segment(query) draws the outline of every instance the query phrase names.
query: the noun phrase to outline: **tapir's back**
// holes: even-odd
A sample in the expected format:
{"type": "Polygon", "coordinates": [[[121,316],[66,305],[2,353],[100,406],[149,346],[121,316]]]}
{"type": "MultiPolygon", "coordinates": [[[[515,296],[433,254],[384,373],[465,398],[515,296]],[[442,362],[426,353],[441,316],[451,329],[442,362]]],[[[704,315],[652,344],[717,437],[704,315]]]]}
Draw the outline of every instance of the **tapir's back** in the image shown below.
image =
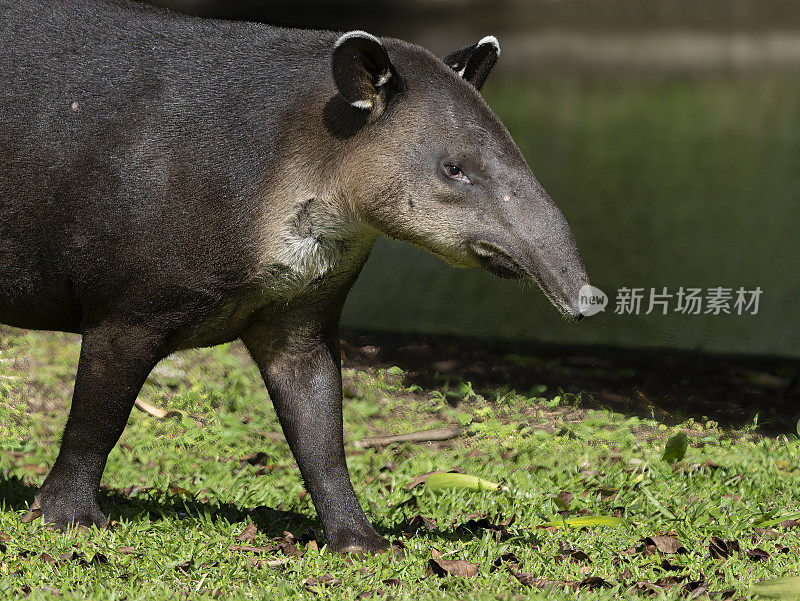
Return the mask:
{"type": "Polygon", "coordinates": [[[330,44],[295,31],[250,24],[195,19],[120,0],[0,0],[0,87],[3,91],[0,113],[0,322],[51,329],[77,330],[86,311],[84,297],[95,303],[131,302],[132,292],[165,296],[165,290],[197,289],[201,295],[221,284],[232,285],[249,274],[247,243],[263,177],[278,157],[281,125],[287,107],[306,83],[297,77],[298,66],[326,68],[328,62],[312,60],[330,44]]]}

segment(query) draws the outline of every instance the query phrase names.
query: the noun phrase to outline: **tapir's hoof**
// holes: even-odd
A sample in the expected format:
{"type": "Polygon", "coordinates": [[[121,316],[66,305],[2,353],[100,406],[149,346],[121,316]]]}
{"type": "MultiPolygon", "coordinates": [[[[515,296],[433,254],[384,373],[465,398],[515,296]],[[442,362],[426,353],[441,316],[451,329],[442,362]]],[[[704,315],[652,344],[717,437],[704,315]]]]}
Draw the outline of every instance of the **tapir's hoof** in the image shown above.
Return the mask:
{"type": "Polygon", "coordinates": [[[328,544],[332,551],[344,554],[376,554],[390,552],[393,556],[397,556],[394,550],[400,548],[392,544],[387,540],[374,533],[370,536],[362,536],[351,538],[344,543],[340,542],[339,545],[335,542],[328,544]]]}
{"type": "Polygon", "coordinates": [[[405,552],[403,547],[396,543],[387,546],[386,548],[380,549],[369,549],[356,545],[351,545],[338,551],[339,553],[346,554],[353,554],[357,555],[366,554],[380,554],[387,553],[390,558],[395,559],[403,559],[405,556],[405,552]]]}
{"type": "Polygon", "coordinates": [[[22,518],[23,523],[30,522],[41,516],[45,524],[59,530],[65,531],[75,528],[90,528],[95,525],[98,529],[104,529],[108,522],[96,502],[75,503],[63,498],[50,499],[47,494],[41,491],[36,496],[34,501],[29,510],[22,518]]]}

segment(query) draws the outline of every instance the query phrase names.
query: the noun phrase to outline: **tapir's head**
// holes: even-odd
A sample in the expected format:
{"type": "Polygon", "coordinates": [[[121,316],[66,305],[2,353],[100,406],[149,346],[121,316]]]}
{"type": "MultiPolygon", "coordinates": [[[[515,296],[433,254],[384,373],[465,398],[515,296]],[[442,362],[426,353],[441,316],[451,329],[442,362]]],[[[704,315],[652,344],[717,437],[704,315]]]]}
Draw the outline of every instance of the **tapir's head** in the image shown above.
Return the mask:
{"type": "Polygon", "coordinates": [[[490,35],[441,59],[421,48],[392,38],[382,41],[364,32],[356,31],[340,36],[332,49],[333,74],[338,93],[326,108],[330,129],[349,123],[341,132],[348,145],[346,168],[353,174],[351,186],[357,213],[374,227],[392,238],[406,240],[433,253],[456,267],[482,267],[501,277],[534,279],[557,309],[569,318],[580,319],[579,291],[588,279],[572,231],[560,210],[538,183],[510,134],[478,93],[501,53],[497,40],[490,35]]]}

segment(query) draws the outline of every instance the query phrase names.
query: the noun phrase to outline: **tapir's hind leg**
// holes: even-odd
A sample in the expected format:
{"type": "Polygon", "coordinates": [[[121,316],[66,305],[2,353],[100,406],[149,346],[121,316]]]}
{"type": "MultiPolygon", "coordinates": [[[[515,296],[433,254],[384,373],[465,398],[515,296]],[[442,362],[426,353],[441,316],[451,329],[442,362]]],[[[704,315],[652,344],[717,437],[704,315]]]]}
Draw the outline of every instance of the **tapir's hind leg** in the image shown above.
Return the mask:
{"type": "Polygon", "coordinates": [[[34,509],[39,509],[46,523],[65,529],[76,525],[105,527],[106,520],[97,503],[97,492],[108,455],[120,437],[138,393],[148,374],[160,358],[160,337],[151,332],[115,324],[92,329],[84,333],[72,403],[59,454],[55,464],[35,498],[34,509]]]}

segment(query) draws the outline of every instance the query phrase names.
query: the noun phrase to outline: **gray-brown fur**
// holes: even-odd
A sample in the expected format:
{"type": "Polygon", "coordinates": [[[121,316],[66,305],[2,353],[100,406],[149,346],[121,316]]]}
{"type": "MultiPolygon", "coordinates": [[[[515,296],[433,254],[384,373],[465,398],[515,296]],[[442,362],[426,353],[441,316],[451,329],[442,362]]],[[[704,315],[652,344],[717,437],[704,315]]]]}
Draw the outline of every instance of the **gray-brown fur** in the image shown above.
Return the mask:
{"type": "Polygon", "coordinates": [[[142,383],[155,363],[175,350],[242,339],[258,365],[333,550],[384,549],[387,543],[373,531],[358,505],[347,474],[342,439],[338,322],[341,308],[378,234],[409,241],[460,267],[484,267],[508,277],[534,277],[563,313],[577,317],[578,290],[587,279],[571,233],[560,212],[535,180],[515,143],[470,82],[479,88],[497,56],[493,45],[460,49],[453,68],[421,48],[395,39],[377,40],[368,35],[279,29],[261,25],[200,20],[144,7],[125,0],[0,0],[0,86],[5,91],[0,117],[0,321],[14,326],[82,333],[83,343],[72,405],[58,460],[35,499],[47,521],[63,528],[76,523],[104,525],[95,497],[108,452],[116,443],[142,383]],[[481,63],[463,64],[478,55],[481,63]]]}

